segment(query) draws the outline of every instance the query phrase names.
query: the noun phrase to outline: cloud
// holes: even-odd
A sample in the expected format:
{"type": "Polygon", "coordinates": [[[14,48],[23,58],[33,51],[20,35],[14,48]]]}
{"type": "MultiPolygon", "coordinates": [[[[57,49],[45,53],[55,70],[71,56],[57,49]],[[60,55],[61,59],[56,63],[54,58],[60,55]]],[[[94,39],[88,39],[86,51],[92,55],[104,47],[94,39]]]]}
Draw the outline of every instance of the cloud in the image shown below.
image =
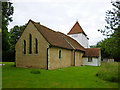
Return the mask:
{"type": "Polygon", "coordinates": [[[105,12],[110,9],[111,9],[111,5],[110,1],[112,0],[14,0],[13,3],[14,9],[13,22],[9,24],[9,29],[13,27],[15,25],[23,25],[28,22],[29,19],[31,19],[37,22],[40,22],[41,24],[46,26],[54,30],[62,32],[66,34],[68,33],[77,20],[78,20],[83,29],[86,33],[90,39],[89,42],[89,44],[95,44],[100,40],[104,38],[97,30],[97,29],[104,28],[105,22],[105,12]]]}
{"type": "MultiPolygon", "coordinates": [[[[34,3],[35,2],[40,3],[38,2],[42,3],[40,2],[45,3],[54,3],[52,2],[57,3],[75,3],[86,2],[87,4],[87,2],[91,3],[95,2],[100,3],[100,2],[104,2],[106,1],[104,0],[14,0],[16,1],[12,0],[10,1],[15,2],[22,2],[27,3],[31,2],[34,3]]],[[[106,2],[110,2],[108,0],[106,2]]]]}

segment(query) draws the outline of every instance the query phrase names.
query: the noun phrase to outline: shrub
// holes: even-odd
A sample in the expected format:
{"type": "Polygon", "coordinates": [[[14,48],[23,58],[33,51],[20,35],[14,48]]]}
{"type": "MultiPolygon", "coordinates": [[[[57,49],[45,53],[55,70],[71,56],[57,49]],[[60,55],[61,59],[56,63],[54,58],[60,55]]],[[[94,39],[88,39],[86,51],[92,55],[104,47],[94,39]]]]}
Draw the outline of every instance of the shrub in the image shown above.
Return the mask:
{"type": "Polygon", "coordinates": [[[40,71],[38,70],[33,70],[29,73],[36,74],[40,74],[40,71]]]}
{"type": "Polygon", "coordinates": [[[111,63],[105,62],[107,63],[102,63],[102,64],[99,70],[96,75],[97,76],[104,80],[114,82],[118,82],[118,63],[116,62],[111,63]]]}

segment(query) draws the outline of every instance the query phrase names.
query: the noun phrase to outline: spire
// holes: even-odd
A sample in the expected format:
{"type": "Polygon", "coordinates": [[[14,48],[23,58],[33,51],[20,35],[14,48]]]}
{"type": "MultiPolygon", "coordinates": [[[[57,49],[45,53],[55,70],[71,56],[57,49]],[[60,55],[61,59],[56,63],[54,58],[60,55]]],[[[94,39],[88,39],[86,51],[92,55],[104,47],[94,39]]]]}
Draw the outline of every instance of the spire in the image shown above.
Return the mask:
{"type": "Polygon", "coordinates": [[[83,33],[86,37],[87,36],[83,30],[77,20],[75,24],[69,32],[68,35],[73,34],[83,33]]]}

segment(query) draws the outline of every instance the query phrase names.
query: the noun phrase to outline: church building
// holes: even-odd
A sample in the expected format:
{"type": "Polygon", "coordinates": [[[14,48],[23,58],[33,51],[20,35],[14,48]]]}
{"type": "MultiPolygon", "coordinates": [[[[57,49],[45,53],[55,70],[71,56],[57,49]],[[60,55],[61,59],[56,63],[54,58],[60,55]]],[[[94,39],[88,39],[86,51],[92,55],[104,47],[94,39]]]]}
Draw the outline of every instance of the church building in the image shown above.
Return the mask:
{"type": "Polygon", "coordinates": [[[22,34],[18,40],[15,46],[16,54],[16,58],[15,63],[16,61],[16,67],[32,68],[51,69],[55,69],[65,67],[74,66],[91,65],[96,66],[100,66],[100,57],[101,57],[100,53],[100,49],[96,48],[87,48],[89,47],[88,42],[88,38],[84,31],[82,29],[78,22],[75,23],[75,24],[68,34],[69,35],[66,35],[60,32],[57,32],[49,28],[31,20],[29,20],[22,34]]]}

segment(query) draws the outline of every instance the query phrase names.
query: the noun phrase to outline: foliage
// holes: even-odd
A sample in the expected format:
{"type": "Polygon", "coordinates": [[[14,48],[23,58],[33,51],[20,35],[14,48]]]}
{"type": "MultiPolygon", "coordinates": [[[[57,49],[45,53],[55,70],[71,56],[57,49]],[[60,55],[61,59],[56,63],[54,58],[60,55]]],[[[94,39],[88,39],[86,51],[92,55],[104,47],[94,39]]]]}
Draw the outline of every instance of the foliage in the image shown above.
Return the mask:
{"type": "Polygon", "coordinates": [[[97,48],[96,45],[91,45],[90,48],[97,48]]]}
{"type": "Polygon", "coordinates": [[[51,70],[35,69],[31,68],[20,68],[14,67],[14,63],[8,62],[4,62],[2,63],[7,64],[2,67],[2,84],[3,88],[118,88],[118,83],[114,83],[106,81],[105,81],[97,77],[96,74],[98,71],[100,67],[90,66],[84,66],[78,67],[76,66],[63,68],[59,69],[51,70]],[[40,71],[40,74],[33,74],[29,72],[33,71],[36,70],[34,71],[40,71]],[[8,74],[9,72],[9,76],[8,74]]]}
{"type": "Polygon", "coordinates": [[[99,43],[101,48],[104,48],[105,53],[106,53],[112,57],[115,58],[120,59],[120,54],[119,56],[120,50],[120,1],[118,0],[114,1],[112,1],[112,5],[115,7],[111,10],[109,10],[106,12],[106,16],[105,20],[107,23],[107,25],[106,25],[104,30],[100,29],[102,30],[97,30],[104,34],[105,35],[107,36],[107,39],[103,40],[105,41],[102,41],[99,43]],[[101,45],[101,43],[103,44],[105,45],[101,45]]]}
{"type": "Polygon", "coordinates": [[[97,74],[98,76],[99,77],[103,79],[104,80],[110,81],[113,82],[118,82],[118,63],[116,62],[111,63],[105,62],[103,63],[102,64],[102,65],[97,74]]]}
{"type": "Polygon", "coordinates": [[[120,28],[120,1],[118,0],[115,1],[113,1],[111,2],[114,7],[112,10],[108,10],[106,13],[105,21],[107,22],[107,25],[106,25],[104,30],[101,29],[99,30],[102,34],[103,32],[103,35],[109,36],[113,36],[116,32],[117,34],[120,28]]]}
{"type": "Polygon", "coordinates": [[[10,55],[8,54],[10,53],[9,50],[10,46],[9,42],[9,38],[8,27],[7,27],[9,24],[9,22],[12,22],[12,18],[11,15],[13,15],[14,8],[13,7],[11,2],[2,2],[2,55],[3,59],[2,60],[4,61],[8,59],[9,59],[10,55]]]}
{"type": "Polygon", "coordinates": [[[10,48],[11,60],[13,60],[14,62],[15,58],[15,45],[17,41],[21,35],[26,25],[19,26],[17,25],[15,26],[14,27],[10,29],[9,38],[10,44],[10,48]]]}
{"type": "Polygon", "coordinates": [[[116,42],[115,44],[113,38],[108,38],[106,39],[105,39],[97,43],[96,45],[90,47],[93,48],[101,48],[101,54],[102,58],[116,58],[116,56],[120,56],[118,54],[120,53],[117,53],[117,47],[116,49],[117,45],[116,42]],[[112,47],[113,46],[115,47],[112,47]]]}
{"type": "Polygon", "coordinates": [[[17,41],[21,35],[26,25],[19,26],[18,25],[14,26],[14,27],[10,29],[10,43],[11,45],[15,45],[17,41]]]}

